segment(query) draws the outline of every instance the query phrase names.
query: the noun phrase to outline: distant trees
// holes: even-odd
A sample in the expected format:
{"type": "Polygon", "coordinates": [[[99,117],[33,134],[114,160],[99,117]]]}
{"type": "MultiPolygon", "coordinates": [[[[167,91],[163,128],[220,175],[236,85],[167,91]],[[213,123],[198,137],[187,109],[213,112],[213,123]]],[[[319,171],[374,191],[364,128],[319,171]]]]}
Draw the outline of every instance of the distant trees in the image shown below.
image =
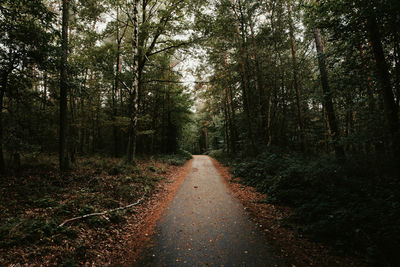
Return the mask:
{"type": "Polygon", "coordinates": [[[222,119],[221,130],[217,126],[219,136],[225,140],[223,148],[230,152],[238,149],[246,154],[264,151],[270,146],[277,146],[286,149],[302,151],[306,154],[319,154],[323,152],[334,152],[338,161],[344,162],[346,153],[370,154],[375,153],[398,154],[399,126],[398,119],[399,93],[399,33],[395,25],[399,19],[394,10],[400,10],[397,1],[388,1],[384,4],[378,1],[363,2],[359,1],[299,1],[285,0],[263,1],[221,0],[211,3],[213,14],[197,14],[197,24],[207,42],[207,62],[213,66],[212,84],[202,87],[208,100],[206,110],[212,110],[214,115],[222,119]]]}

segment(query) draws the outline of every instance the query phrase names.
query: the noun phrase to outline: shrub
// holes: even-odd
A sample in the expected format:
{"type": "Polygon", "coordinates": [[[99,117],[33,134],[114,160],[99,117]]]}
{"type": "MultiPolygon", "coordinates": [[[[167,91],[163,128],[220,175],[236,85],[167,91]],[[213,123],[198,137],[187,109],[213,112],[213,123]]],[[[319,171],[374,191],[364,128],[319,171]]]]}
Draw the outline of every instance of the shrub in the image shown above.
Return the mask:
{"type": "Polygon", "coordinates": [[[193,157],[192,156],[189,152],[182,150],[181,150],[177,152],[179,153],[173,154],[165,154],[156,156],[157,160],[165,163],[170,165],[179,166],[183,165],[189,160],[193,157]]]}
{"type": "Polygon", "coordinates": [[[387,165],[375,165],[373,160],[362,160],[350,158],[346,165],[340,165],[333,159],[329,157],[308,160],[293,154],[264,153],[256,157],[243,160],[233,165],[233,175],[241,178],[241,182],[254,187],[259,191],[268,195],[267,202],[289,205],[294,209],[293,215],[286,219],[286,223],[292,225],[300,232],[314,239],[328,244],[335,247],[340,251],[350,251],[364,254],[378,262],[389,264],[398,260],[398,256],[395,251],[400,245],[400,203],[399,198],[400,186],[397,169],[387,165]]]}
{"type": "Polygon", "coordinates": [[[58,227],[56,221],[51,220],[23,218],[15,218],[8,220],[0,226],[0,247],[8,247],[22,244],[26,244],[35,243],[58,234],[63,234],[70,235],[70,233],[73,238],[73,233],[67,230],[63,227],[58,227]]]}

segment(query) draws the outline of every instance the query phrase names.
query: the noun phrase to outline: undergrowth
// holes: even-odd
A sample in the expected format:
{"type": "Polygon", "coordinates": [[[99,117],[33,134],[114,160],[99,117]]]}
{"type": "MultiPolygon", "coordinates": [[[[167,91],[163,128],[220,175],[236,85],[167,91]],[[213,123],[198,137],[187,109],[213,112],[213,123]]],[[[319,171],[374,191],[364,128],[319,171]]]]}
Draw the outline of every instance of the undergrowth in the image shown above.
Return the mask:
{"type": "Polygon", "coordinates": [[[156,155],[155,158],[157,160],[164,163],[171,165],[179,166],[183,165],[189,160],[192,158],[192,154],[190,152],[183,150],[179,150],[177,153],[173,154],[164,154],[156,155]]]}
{"type": "MultiPolygon", "coordinates": [[[[233,175],[240,178],[242,183],[255,187],[259,191],[267,194],[267,202],[284,205],[292,207],[294,211],[293,215],[283,220],[283,224],[294,229],[300,235],[305,235],[314,240],[328,244],[333,247],[339,252],[356,255],[374,264],[393,266],[400,261],[398,250],[400,246],[400,185],[398,169],[386,161],[373,158],[364,158],[350,157],[345,165],[339,165],[332,157],[323,157],[311,159],[307,159],[295,154],[264,153],[256,157],[244,159],[231,159],[231,164],[233,175]]],[[[219,151],[209,154],[226,163],[228,157],[219,151]]]]}
{"type": "Polygon", "coordinates": [[[106,216],[96,216],[81,220],[59,227],[64,220],[86,214],[108,210],[133,203],[144,195],[150,195],[167,170],[169,165],[183,165],[191,155],[181,152],[177,155],[167,155],[151,160],[145,159],[137,160],[136,164],[126,164],[124,160],[98,156],[78,158],[71,171],[63,175],[59,174],[56,163],[56,157],[47,156],[33,161],[27,161],[20,169],[0,179],[0,265],[25,261],[22,257],[9,254],[10,251],[26,251],[32,258],[36,258],[53,253],[61,253],[57,261],[59,265],[79,262],[83,259],[90,257],[88,253],[91,241],[84,236],[87,231],[96,231],[101,233],[109,228],[126,221],[126,217],[134,210],[124,210],[111,213],[106,216]],[[67,244],[75,250],[65,250],[58,248],[67,244]]]}

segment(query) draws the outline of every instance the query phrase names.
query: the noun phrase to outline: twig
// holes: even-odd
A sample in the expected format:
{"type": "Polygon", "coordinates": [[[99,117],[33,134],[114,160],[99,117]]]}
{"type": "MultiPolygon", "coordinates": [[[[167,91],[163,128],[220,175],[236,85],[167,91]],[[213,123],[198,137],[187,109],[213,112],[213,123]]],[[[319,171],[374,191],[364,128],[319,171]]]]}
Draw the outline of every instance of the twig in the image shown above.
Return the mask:
{"type": "Polygon", "coordinates": [[[141,198],[134,203],[126,206],[117,208],[102,212],[96,213],[87,214],[85,215],[69,219],[66,220],[59,225],[59,227],[61,227],[65,225],[67,223],[77,220],[83,219],[88,217],[105,215],[106,214],[113,212],[130,208],[137,205],[144,199],[145,195],[144,194],[141,198]]]}

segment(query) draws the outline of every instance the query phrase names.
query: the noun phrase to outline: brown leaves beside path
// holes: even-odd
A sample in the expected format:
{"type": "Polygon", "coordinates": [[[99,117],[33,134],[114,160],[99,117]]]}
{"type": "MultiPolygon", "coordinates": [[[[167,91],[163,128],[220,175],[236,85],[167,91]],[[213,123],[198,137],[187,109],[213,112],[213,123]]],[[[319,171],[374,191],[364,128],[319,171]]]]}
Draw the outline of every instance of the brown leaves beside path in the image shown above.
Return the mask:
{"type": "Polygon", "coordinates": [[[277,254],[281,254],[283,259],[291,266],[363,266],[364,264],[355,259],[336,256],[332,250],[322,245],[298,236],[294,231],[281,226],[280,220],[291,215],[291,210],[286,207],[269,204],[265,202],[267,195],[259,193],[252,187],[237,183],[241,180],[237,178],[233,180],[228,168],[224,166],[213,158],[212,160],[213,164],[224,178],[225,183],[231,190],[233,194],[242,204],[251,217],[258,225],[272,245],[276,248],[277,254]]]}
{"type": "MultiPolygon", "coordinates": [[[[82,266],[131,266],[150,237],[157,220],[191,169],[192,159],[183,166],[168,166],[164,163],[142,160],[137,163],[137,167],[141,174],[109,175],[107,169],[96,170],[93,163],[84,168],[77,168],[65,178],[68,183],[64,183],[57,192],[48,191],[49,197],[62,207],[66,203],[71,203],[74,209],[72,215],[57,215],[53,206],[47,208],[34,206],[37,204],[27,205],[25,198],[20,195],[17,199],[14,187],[0,185],[1,207],[7,207],[1,210],[3,217],[0,224],[11,218],[17,218],[37,220],[43,218],[61,223],[62,221],[78,214],[79,208],[96,203],[96,211],[108,210],[104,205],[108,199],[115,201],[119,199],[113,195],[114,189],[126,176],[130,179],[155,179],[152,183],[156,184],[154,189],[149,190],[150,196],[146,196],[142,202],[124,214],[120,222],[110,223],[103,227],[89,226],[86,220],[81,220],[68,224],[66,229],[70,232],[75,231],[76,237],[70,237],[57,234],[8,247],[0,247],[0,266],[56,266],[78,264],[82,266]],[[90,188],[91,180],[98,180],[99,189],[93,192],[89,190],[81,191],[80,189],[90,188]],[[6,206],[4,201],[8,199],[17,203],[6,206]],[[160,170],[156,172],[149,170],[150,167],[160,170]],[[5,191],[9,191],[5,199],[5,191]],[[145,178],[137,178],[141,175],[145,178]],[[52,217],[56,216],[57,220],[52,217]]],[[[56,180],[57,172],[52,170],[34,168],[31,173],[7,177],[7,181],[12,185],[17,184],[16,188],[26,188],[26,184],[45,179],[42,184],[56,180]]],[[[137,180],[131,180],[129,189],[138,195],[143,194],[143,181],[137,180]]],[[[24,233],[18,232],[22,226],[18,225],[9,234],[20,236],[24,233]]],[[[127,205],[126,200],[121,200],[120,206],[127,205]]],[[[110,166],[118,165],[118,162],[111,161],[110,166]]]]}
{"type": "Polygon", "coordinates": [[[132,215],[132,217],[128,218],[128,224],[122,229],[119,242],[120,246],[114,250],[114,252],[111,256],[110,261],[113,266],[131,266],[135,262],[143,248],[148,244],[152,235],[155,226],[163,211],[172,199],[179,188],[190,171],[193,159],[186,163],[183,167],[170,166],[166,175],[166,179],[159,183],[155,192],[152,196],[136,208],[136,213],[132,215]]]}

